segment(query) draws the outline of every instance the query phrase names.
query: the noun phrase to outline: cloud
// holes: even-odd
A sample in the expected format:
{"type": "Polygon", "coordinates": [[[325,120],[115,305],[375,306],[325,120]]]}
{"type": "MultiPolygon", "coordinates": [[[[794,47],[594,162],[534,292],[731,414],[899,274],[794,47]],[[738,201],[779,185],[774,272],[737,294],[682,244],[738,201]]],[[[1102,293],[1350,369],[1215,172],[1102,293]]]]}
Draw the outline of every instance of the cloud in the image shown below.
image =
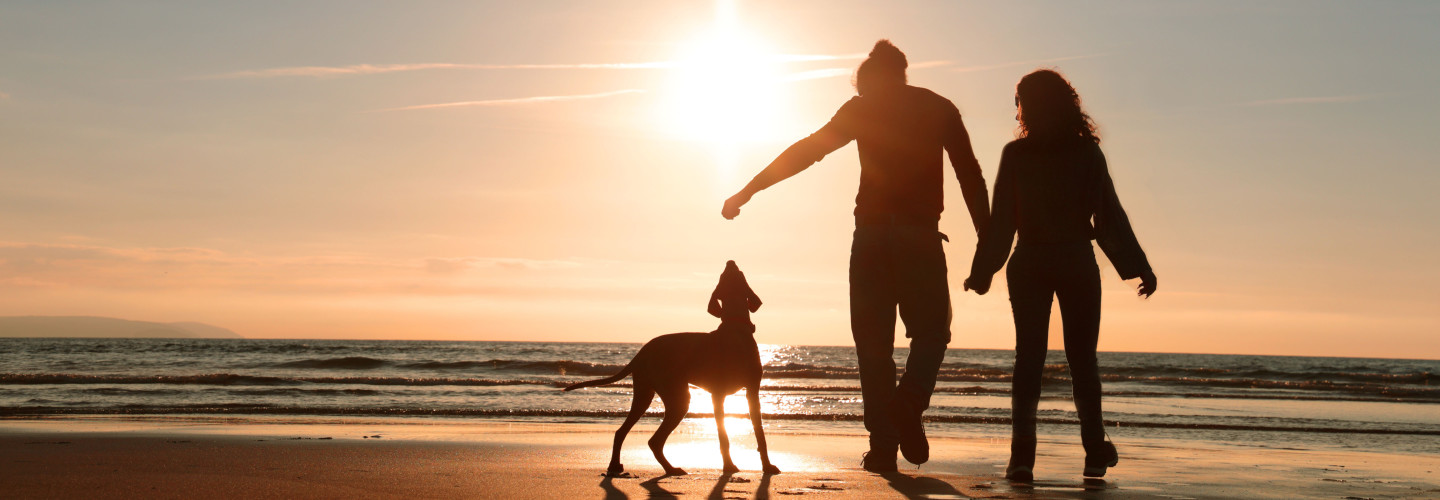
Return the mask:
{"type": "MultiPolygon", "coordinates": [[[[207,75],[191,78],[200,80],[223,79],[245,79],[295,77],[319,78],[433,70],[579,70],[601,69],[622,70],[645,69],[670,69],[686,66],[685,61],[651,61],[649,62],[619,63],[524,64],[417,63],[401,64],[363,64],[340,66],[298,66],[239,71],[212,75],[207,75]]],[[[857,54],[834,55],[814,54],[779,54],[769,57],[770,61],[782,63],[844,60],[865,57],[857,54]]]]}
{"type": "Polygon", "coordinates": [[[847,60],[864,59],[868,54],[858,53],[854,54],[832,55],[811,55],[789,54],[779,54],[775,55],[770,58],[773,62],[803,62],[826,61],[847,60]]]}
{"type": "Polygon", "coordinates": [[[472,107],[479,106],[483,107],[519,105],[545,103],[563,101],[593,99],[645,92],[645,90],[637,89],[626,89],[615,91],[589,94],[546,96],[455,102],[419,105],[373,110],[375,112],[400,111],[460,107],[472,107]]]}
{"type": "Polygon", "coordinates": [[[284,67],[242,71],[197,77],[194,79],[243,79],[289,77],[333,77],[444,69],[496,70],[513,69],[655,69],[673,67],[673,62],[643,62],[639,63],[558,64],[527,64],[505,65],[481,64],[429,63],[376,65],[366,64],[343,66],[310,66],[284,67]]]}
{"type": "Polygon", "coordinates": [[[9,94],[4,92],[5,91],[0,91],[0,101],[5,101],[10,99],[10,95],[9,94]]]}
{"type": "Polygon", "coordinates": [[[842,76],[848,76],[852,74],[855,69],[849,68],[825,68],[821,69],[792,73],[784,76],[780,80],[789,82],[828,78],[842,76]]]}
{"type": "Polygon", "coordinates": [[[1278,105],[1301,104],[1345,103],[1372,100],[1381,97],[1379,94],[1367,94],[1363,95],[1350,95],[1315,97],[1297,97],[1250,101],[1242,104],[1244,106],[1259,106],[1278,105]]]}
{"type": "Polygon", "coordinates": [[[506,257],[480,257],[393,259],[354,255],[265,256],[238,255],[214,249],[183,247],[108,247],[85,245],[16,243],[0,242],[0,290],[15,292],[40,289],[55,290],[82,289],[169,291],[196,290],[219,290],[237,292],[352,294],[358,293],[453,294],[490,294],[512,289],[538,289],[562,287],[554,282],[557,273],[566,273],[586,267],[579,261],[506,257]]]}
{"type": "MultiPolygon", "coordinates": [[[[846,76],[850,76],[854,74],[855,68],[824,68],[820,69],[792,73],[781,77],[781,81],[790,82],[846,76]]],[[[917,69],[923,69],[941,67],[954,64],[954,61],[944,60],[934,60],[911,64],[907,67],[912,70],[917,69]]]]}
{"type": "Polygon", "coordinates": [[[577,268],[581,266],[579,262],[564,260],[543,260],[516,258],[484,258],[467,257],[463,258],[431,258],[425,259],[425,265],[426,271],[435,274],[452,274],[474,268],[497,268],[523,270],[544,270],[577,268]]]}
{"type": "Polygon", "coordinates": [[[1017,61],[987,65],[961,67],[952,69],[953,72],[974,72],[1024,66],[1035,66],[1045,64],[1065,61],[1086,59],[1100,57],[1108,55],[1104,53],[1091,54],[1044,59],[1017,61]]]}

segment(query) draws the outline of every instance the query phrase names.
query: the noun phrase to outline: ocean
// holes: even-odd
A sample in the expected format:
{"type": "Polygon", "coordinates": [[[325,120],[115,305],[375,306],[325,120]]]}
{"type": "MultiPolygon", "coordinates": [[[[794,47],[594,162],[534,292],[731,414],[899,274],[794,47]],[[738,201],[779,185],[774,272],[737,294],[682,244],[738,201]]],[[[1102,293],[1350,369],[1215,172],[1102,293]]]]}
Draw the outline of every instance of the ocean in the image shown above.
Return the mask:
{"type": "MultiPolygon", "coordinates": [[[[248,415],[383,416],[513,419],[566,422],[620,422],[630,402],[628,379],[620,384],[566,393],[559,389],[567,384],[614,374],[638,351],[640,343],[599,343],[207,339],[20,339],[0,339],[0,418],[57,415],[248,415]]],[[[1100,352],[1107,431],[1117,440],[1132,436],[1264,443],[1278,447],[1298,445],[1431,453],[1440,448],[1440,361],[1388,359],[1100,352]]],[[[767,425],[800,431],[863,432],[855,355],[852,347],[761,345],[765,376],[761,393],[767,425]]],[[[927,417],[931,434],[1008,436],[1011,350],[949,349],[927,417]]],[[[1078,434],[1063,352],[1050,351],[1041,406],[1042,433],[1078,434]]],[[[710,398],[693,388],[692,415],[710,415],[710,398]]],[[[740,417],[747,410],[742,396],[728,398],[725,412],[740,417]]],[[[658,416],[663,407],[657,398],[650,411],[658,416]]],[[[902,369],[906,349],[895,350],[902,369]]]]}

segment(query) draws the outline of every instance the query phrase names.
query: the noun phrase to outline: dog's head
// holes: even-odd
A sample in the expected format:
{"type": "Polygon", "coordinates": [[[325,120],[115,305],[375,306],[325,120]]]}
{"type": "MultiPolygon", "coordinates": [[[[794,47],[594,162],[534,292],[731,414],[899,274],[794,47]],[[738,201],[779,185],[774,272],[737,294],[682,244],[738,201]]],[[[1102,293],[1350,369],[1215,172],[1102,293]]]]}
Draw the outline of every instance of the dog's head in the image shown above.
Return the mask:
{"type": "Polygon", "coordinates": [[[758,297],[748,284],[744,275],[733,260],[729,260],[726,264],[712,298],[722,301],[725,307],[741,306],[752,312],[757,311],[761,303],[758,297]]]}

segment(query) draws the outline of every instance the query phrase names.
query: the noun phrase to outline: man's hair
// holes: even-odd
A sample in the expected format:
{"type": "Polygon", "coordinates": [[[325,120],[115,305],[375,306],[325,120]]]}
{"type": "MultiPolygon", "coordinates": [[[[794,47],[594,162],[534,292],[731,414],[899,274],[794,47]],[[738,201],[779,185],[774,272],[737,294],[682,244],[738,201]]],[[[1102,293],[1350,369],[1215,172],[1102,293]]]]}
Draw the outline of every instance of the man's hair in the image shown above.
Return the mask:
{"type": "Polygon", "coordinates": [[[873,90],[886,87],[903,85],[907,83],[906,72],[908,62],[904,53],[888,40],[883,39],[876,42],[866,60],[862,62],[855,74],[854,85],[859,95],[864,95],[873,90]]]}

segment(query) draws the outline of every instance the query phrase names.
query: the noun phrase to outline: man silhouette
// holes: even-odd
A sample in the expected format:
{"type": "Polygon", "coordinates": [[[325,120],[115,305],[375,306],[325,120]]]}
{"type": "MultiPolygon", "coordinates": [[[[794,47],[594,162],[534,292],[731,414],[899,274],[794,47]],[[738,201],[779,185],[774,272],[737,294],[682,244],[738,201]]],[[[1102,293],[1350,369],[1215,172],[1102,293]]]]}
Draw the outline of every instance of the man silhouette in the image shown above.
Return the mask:
{"type": "Polygon", "coordinates": [[[755,193],[798,173],[853,140],[857,142],[862,174],[854,213],[856,220],[849,274],[852,330],[859,362],[866,428],[870,435],[870,449],[864,457],[864,468],[876,472],[895,471],[897,446],[908,461],[919,465],[928,460],[929,451],[920,416],[928,405],[950,336],[950,306],[946,264],[938,224],[943,207],[943,156],[948,152],[978,235],[989,220],[986,186],[959,113],[953,103],[929,90],[907,85],[905,71],[908,64],[903,53],[887,40],[880,40],[856,72],[855,84],[858,96],[847,101],[824,127],[791,146],[723,205],[722,216],[732,220],[755,193]],[[893,351],[897,309],[911,343],[904,374],[897,383],[893,351]]]}

